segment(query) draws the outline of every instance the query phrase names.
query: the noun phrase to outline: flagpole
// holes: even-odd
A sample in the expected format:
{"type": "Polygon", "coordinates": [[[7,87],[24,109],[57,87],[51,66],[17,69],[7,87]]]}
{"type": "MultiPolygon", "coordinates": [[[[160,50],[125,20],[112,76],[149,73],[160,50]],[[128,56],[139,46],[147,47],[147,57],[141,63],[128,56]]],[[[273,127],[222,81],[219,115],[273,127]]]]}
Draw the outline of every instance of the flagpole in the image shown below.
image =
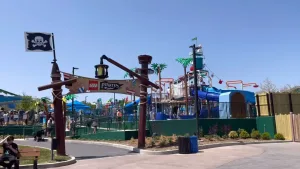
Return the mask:
{"type": "Polygon", "coordinates": [[[54,33],[52,33],[52,41],[53,51],[53,55],[54,57],[53,62],[56,62],[57,61],[56,57],[55,48],[54,37],[54,33]]]}

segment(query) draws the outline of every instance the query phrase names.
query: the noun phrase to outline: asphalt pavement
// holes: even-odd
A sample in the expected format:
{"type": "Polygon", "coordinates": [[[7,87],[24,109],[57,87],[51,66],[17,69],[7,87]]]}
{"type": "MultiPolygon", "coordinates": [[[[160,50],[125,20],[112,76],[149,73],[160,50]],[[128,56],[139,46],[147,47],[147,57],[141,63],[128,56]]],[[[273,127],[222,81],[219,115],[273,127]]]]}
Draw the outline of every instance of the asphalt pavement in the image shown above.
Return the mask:
{"type": "MultiPolygon", "coordinates": [[[[128,150],[109,146],[105,145],[88,144],[78,143],[70,143],[66,142],[66,153],[75,157],[76,157],[76,160],[80,160],[98,158],[111,157],[118,156],[131,155],[136,154],[128,150]]],[[[51,148],[51,141],[42,142],[38,142],[34,141],[31,139],[27,140],[15,140],[16,143],[20,145],[36,146],[40,147],[51,148]]]]}
{"type": "Polygon", "coordinates": [[[56,168],[59,169],[76,169],[80,168],[99,169],[134,169],[132,168],[141,169],[184,169],[299,169],[300,149],[300,143],[270,143],[272,144],[248,145],[244,145],[224,147],[214,148],[202,150],[196,154],[189,154],[181,155],[177,154],[171,155],[130,155],[124,156],[103,158],[97,159],[81,160],[72,165],[56,168]]]}
{"type": "Polygon", "coordinates": [[[263,149],[264,151],[263,153],[259,155],[232,161],[217,168],[218,169],[299,169],[300,149],[300,143],[286,143],[282,144],[278,143],[280,144],[267,144],[253,145],[253,147],[263,149]]]}

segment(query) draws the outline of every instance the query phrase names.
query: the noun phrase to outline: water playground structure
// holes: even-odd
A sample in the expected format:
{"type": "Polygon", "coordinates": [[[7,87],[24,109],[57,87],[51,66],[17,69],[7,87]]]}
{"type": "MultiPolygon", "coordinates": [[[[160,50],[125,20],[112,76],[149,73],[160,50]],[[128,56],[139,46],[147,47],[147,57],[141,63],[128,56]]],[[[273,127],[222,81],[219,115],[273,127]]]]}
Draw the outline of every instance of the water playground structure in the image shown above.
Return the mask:
{"type": "MultiPolygon", "coordinates": [[[[194,99],[195,91],[198,92],[201,110],[200,111],[200,118],[217,118],[222,119],[256,117],[255,98],[255,94],[254,92],[243,90],[247,87],[253,87],[255,88],[260,87],[255,83],[245,83],[241,80],[234,80],[226,81],[226,90],[220,89],[213,86],[213,78],[217,77],[220,85],[224,82],[214,74],[204,63],[203,50],[198,50],[196,54],[197,58],[196,70],[196,74],[198,81],[197,90],[195,89],[194,82],[194,66],[190,66],[190,71],[186,71],[187,67],[192,64],[192,58],[178,58],[177,61],[183,65],[184,69],[184,75],[174,80],[173,78],[162,78],[161,73],[163,69],[159,69],[159,63],[152,67],[158,75],[158,79],[155,84],[160,85],[160,89],[154,90],[151,89],[150,97],[152,102],[148,102],[149,111],[156,113],[156,117],[151,120],[163,120],[175,118],[186,119],[195,118],[194,99]],[[236,89],[238,84],[240,86],[240,90],[236,89]]],[[[134,104],[129,104],[125,106],[126,113],[132,114],[131,108],[134,104]]],[[[166,68],[165,64],[162,65],[166,68]]]]}

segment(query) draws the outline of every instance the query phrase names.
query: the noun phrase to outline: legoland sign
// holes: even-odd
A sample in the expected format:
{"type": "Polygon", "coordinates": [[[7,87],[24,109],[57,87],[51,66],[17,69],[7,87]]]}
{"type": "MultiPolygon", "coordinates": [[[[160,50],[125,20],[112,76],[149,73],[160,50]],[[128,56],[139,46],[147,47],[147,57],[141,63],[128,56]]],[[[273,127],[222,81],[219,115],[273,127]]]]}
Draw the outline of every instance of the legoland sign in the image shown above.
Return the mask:
{"type": "Polygon", "coordinates": [[[90,78],[82,77],[78,76],[76,77],[77,81],[70,86],[66,86],[67,89],[69,89],[69,94],[92,93],[100,92],[107,93],[115,93],[128,94],[128,90],[132,94],[139,96],[140,92],[140,81],[136,79],[120,80],[105,80],[90,78]]]}

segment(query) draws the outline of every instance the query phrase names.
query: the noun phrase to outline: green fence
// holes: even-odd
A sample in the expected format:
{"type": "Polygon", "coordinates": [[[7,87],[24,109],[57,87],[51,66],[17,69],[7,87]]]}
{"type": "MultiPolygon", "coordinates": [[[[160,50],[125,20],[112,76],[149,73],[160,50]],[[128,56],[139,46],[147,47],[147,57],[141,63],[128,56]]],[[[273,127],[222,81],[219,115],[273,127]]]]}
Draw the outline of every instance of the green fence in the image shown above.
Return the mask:
{"type": "Polygon", "coordinates": [[[13,125],[10,125],[6,126],[0,126],[0,130],[2,135],[12,135],[33,136],[33,133],[37,131],[42,129],[42,126],[36,125],[38,126],[21,126],[13,125]]]}
{"type": "MultiPolygon", "coordinates": [[[[156,133],[156,134],[169,136],[174,134],[178,135],[193,134],[197,131],[196,124],[196,119],[191,119],[187,120],[178,120],[156,121],[150,121],[150,129],[149,129],[151,133],[156,133]]],[[[239,128],[247,130],[250,133],[252,129],[256,129],[256,119],[254,118],[251,118],[247,119],[199,119],[199,127],[203,135],[205,135],[209,134],[209,130],[215,125],[217,129],[217,133],[222,133],[222,129],[226,127],[232,130],[238,130],[239,128]]]]}
{"type": "Polygon", "coordinates": [[[274,139],[274,135],[276,134],[276,128],[275,117],[273,116],[260,116],[262,117],[257,117],[256,120],[257,128],[261,133],[266,132],[270,133],[272,139],[273,137],[274,139]]]}

